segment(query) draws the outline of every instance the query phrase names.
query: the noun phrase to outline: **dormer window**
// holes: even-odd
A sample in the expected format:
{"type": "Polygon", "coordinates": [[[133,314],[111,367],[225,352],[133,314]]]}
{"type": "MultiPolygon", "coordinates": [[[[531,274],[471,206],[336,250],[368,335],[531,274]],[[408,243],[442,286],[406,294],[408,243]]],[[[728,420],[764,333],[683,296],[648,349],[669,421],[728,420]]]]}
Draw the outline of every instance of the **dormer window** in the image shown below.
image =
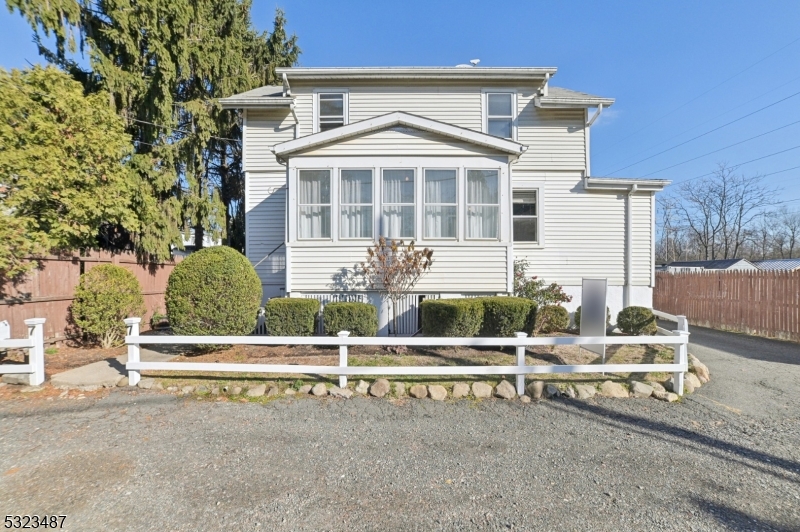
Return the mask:
{"type": "Polygon", "coordinates": [[[498,137],[510,139],[514,138],[514,93],[494,93],[490,92],[485,94],[486,99],[485,106],[485,131],[489,134],[498,137]]]}
{"type": "Polygon", "coordinates": [[[318,123],[317,131],[322,132],[342,126],[347,123],[347,95],[343,92],[332,92],[330,93],[318,93],[318,123]]]}

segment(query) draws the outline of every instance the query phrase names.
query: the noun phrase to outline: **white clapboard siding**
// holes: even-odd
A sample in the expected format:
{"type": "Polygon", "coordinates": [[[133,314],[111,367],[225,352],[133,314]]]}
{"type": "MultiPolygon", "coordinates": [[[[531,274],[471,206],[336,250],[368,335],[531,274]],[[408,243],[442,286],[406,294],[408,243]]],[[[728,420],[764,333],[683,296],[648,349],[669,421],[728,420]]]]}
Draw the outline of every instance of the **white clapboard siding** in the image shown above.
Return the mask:
{"type": "Polygon", "coordinates": [[[515,171],[582,170],[586,167],[585,150],[585,115],[583,109],[542,109],[534,106],[532,93],[522,90],[518,94],[518,126],[517,141],[529,147],[515,165],[515,171]]]}
{"type": "Polygon", "coordinates": [[[288,109],[274,109],[264,110],[248,109],[244,138],[244,153],[245,171],[274,172],[285,172],[285,166],[279,163],[271,150],[273,145],[294,139],[294,119],[288,109]]]}
{"type": "Polygon", "coordinates": [[[286,174],[247,172],[246,237],[246,256],[256,266],[256,270],[262,282],[265,297],[273,297],[281,294],[281,289],[285,288],[285,248],[274,249],[285,240],[286,187],[286,174]]]}
{"type": "MultiPolygon", "coordinates": [[[[430,245],[434,250],[434,263],[430,272],[424,275],[415,288],[416,292],[474,292],[505,293],[507,286],[507,247],[503,245],[483,246],[430,245]]],[[[329,244],[317,247],[295,246],[291,247],[291,291],[307,292],[312,291],[323,291],[340,292],[355,288],[364,289],[353,282],[353,273],[358,270],[360,263],[366,260],[368,242],[361,245],[337,245],[329,244]]]]}
{"type": "MultiPolygon", "coordinates": [[[[579,173],[547,173],[542,197],[544,202],[543,219],[545,242],[544,248],[518,242],[514,244],[514,257],[527,259],[529,266],[529,273],[538,276],[548,282],[556,282],[562,285],[580,286],[583,277],[607,278],[610,285],[623,285],[625,272],[625,195],[612,192],[584,191],[579,173]]],[[[634,194],[633,209],[633,281],[634,285],[650,286],[651,248],[651,197],[649,193],[634,194]]],[[[533,180],[529,175],[514,173],[514,180],[533,180]]]]}

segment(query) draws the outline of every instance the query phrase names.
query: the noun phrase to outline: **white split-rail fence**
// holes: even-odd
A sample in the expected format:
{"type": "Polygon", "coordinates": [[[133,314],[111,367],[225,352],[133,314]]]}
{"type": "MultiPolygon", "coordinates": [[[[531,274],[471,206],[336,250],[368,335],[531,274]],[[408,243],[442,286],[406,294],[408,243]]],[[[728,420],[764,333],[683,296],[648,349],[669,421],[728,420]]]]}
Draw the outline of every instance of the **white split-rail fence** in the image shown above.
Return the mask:
{"type": "Polygon", "coordinates": [[[339,387],[347,386],[347,376],[382,375],[425,375],[429,376],[460,375],[516,375],[516,389],[519,396],[525,392],[525,376],[533,374],[588,373],[620,373],[673,372],[676,391],[680,395],[683,391],[683,375],[688,369],[688,322],[684,316],[674,316],[659,312],[658,317],[678,322],[678,330],[664,332],[657,339],[651,336],[553,337],[528,337],[526,333],[518,332],[514,338],[397,337],[350,337],[347,331],[340,332],[337,337],[239,336],[140,336],[139,331],[140,318],[129,318],[124,321],[129,329],[125,340],[128,347],[127,371],[130,385],[137,385],[143,371],[233,372],[326,375],[339,375],[339,387]],[[287,364],[207,363],[179,362],[148,362],[140,360],[140,345],[310,345],[339,347],[339,366],[287,364]],[[357,345],[378,346],[417,346],[516,347],[517,364],[512,366],[348,366],[348,347],[357,345]],[[674,346],[673,364],[532,365],[526,365],[525,355],[527,346],[584,345],[598,344],[615,345],[643,345],[656,343],[674,346]]]}
{"type": "Polygon", "coordinates": [[[10,339],[10,328],[7,321],[0,322],[0,350],[15,349],[28,349],[29,353],[27,364],[0,364],[0,374],[28,374],[29,385],[36,386],[40,385],[45,381],[44,358],[44,335],[43,328],[46,318],[33,318],[24,320],[28,328],[28,338],[10,339]]]}

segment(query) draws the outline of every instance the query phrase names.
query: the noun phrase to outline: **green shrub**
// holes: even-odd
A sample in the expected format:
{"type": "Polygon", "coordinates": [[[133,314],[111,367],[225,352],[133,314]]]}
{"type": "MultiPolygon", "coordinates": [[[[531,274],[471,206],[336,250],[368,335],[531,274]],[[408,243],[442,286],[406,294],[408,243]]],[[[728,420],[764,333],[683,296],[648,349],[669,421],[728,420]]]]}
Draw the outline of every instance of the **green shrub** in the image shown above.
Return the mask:
{"type": "Polygon", "coordinates": [[[136,277],[123,267],[109,264],[93,267],[81,276],[70,311],[72,319],[82,332],[92,341],[98,343],[104,348],[121,344],[126,332],[126,327],[122,320],[129,317],[141,317],[145,311],[144,299],[140,285],[136,277]]]}
{"type": "Polygon", "coordinates": [[[227,246],[216,246],[194,252],[176,266],[169,278],[165,298],[167,315],[173,331],[179,335],[247,335],[253,333],[262,296],[261,281],[249,260],[239,252],[227,246]]]}
{"type": "Polygon", "coordinates": [[[264,307],[266,327],[269,335],[276,336],[310,336],[314,334],[316,321],[320,308],[320,303],[316,299],[304,298],[284,298],[271,298],[264,307]]]}
{"type": "Polygon", "coordinates": [[[351,336],[360,336],[365,337],[377,335],[378,325],[378,317],[377,308],[371,304],[358,302],[335,302],[326,304],[323,310],[323,324],[326,336],[336,336],[341,331],[349,331],[351,336]]]}
{"type": "Polygon", "coordinates": [[[481,329],[484,311],[484,306],[479,298],[465,298],[463,299],[451,299],[425,300],[421,303],[422,321],[423,336],[444,337],[475,337],[481,329]]]}
{"type": "Polygon", "coordinates": [[[549,334],[567,329],[569,322],[569,313],[565,308],[558,305],[546,305],[539,308],[536,314],[534,330],[534,335],[549,334]]]}
{"type": "Polygon", "coordinates": [[[624,334],[629,335],[655,335],[657,331],[656,319],[651,309],[645,307],[631,306],[620,311],[617,317],[617,325],[624,334]]]}
{"type": "Polygon", "coordinates": [[[478,298],[483,304],[484,308],[483,319],[480,336],[493,337],[513,337],[515,332],[529,331],[536,309],[536,304],[529,299],[518,297],[497,297],[486,297],[478,298]]]}
{"type": "MultiPolygon", "coordinates": [[[[574,314],[575,327],[579,330],[580,329],[581,311],[581,307],[579,305],[574,314]]],[[[607,307],[606,325],[610,324],[611,320],[610,309],[607,307]]]]}

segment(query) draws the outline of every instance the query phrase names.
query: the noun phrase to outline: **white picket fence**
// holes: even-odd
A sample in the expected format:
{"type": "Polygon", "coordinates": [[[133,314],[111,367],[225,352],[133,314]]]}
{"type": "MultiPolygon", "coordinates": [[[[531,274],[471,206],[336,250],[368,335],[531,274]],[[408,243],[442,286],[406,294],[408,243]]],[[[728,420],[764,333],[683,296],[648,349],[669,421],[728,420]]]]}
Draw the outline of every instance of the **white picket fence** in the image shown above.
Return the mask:
{"type": "Polygon", "coordinates": [[[128,347],[128,358],[126,366],[131,386],[137,384],[143,371],[229,372],[338,375],[340,388],[347,385],[347,376],[382,375],[516,375],[517,394],[524,394],[526,374],[595,373],[672,372],[678,393],[683,394],[683,373],[688,370],[688,349],[689,333],[686,319],[682,316],[674,316],[679,328],[657,338],[649,336],[581,337],[527,337],[527,333],[516,333],[516,338],[389,337],[349,337],[349,332],[343,331],[336,337],[232,336],[140,336],[139,331],[140,318],[131,318],[124,320],[129,330],[125,340],[128,347]],[[339,346],[339,366],[280,364],[163,362],[145,362],[140,360],[140,345],[298,345],[339,346]],[[512,366],[405,366],[369,367],[348,365],[348,347],[356,345],[379,346],[446,346],[493,347],[512,346],[516,348],[517,364],[512,366]],[[666,344],[674,347],[674,359],[672,364],[624,364],[527,366],[525,359],[525,348],[529,346],[586,345],[592,344],[627,345],[666,344]]]}
{"type": "Polygon", "coordinates": [[[23,321],[28,327],[28,338],[20,339],[10,339],[10,329],[7,322],[0,322],[0,350],[13,349],[29,349],[28,364],[6,364],[0,365],[0,374],[29,374],[28,380],[30,385],[40,385],[45,381],[44,360],[44,341],[43,326],[46,320],[45,318],[34,318],[23,321]]]}

